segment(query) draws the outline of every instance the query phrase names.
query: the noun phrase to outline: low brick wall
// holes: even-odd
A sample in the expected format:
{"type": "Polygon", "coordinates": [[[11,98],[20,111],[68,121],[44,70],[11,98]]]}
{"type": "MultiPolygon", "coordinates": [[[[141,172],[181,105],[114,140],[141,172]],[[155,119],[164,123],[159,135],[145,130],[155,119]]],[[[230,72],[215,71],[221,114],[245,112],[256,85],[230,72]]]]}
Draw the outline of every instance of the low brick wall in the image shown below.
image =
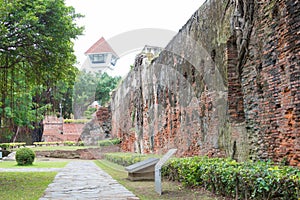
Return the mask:
{"type": "Polygon", "coordinates": [[[65,123],[61,123],[61,120],[56,117],[52,116],[47,116],[43,122],[44,126],[43,136],[42,139],[46,142],[52,142],[67,141],[71,141],[78,142],[83,131],[85,124],[65,123]]]}

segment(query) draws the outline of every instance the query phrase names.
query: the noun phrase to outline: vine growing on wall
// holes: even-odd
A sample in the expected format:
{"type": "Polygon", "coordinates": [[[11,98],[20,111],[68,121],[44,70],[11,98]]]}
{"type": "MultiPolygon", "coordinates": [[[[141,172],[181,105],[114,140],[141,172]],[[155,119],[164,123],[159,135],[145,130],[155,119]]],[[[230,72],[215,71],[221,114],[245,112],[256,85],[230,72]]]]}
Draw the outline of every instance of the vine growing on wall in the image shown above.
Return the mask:
{"type": "Polygon", "coordinates": [[[249,43],[253,27],[254,21],[255,0],[228,0],[226,6],[224,15],[229,9],[233,7],[233,11],[231,23],[231,29],[232,33],[235,38],[237,46],[238,52],[238,60],[237,67],[239,72],[239,76],[241,79],[242,70],[243,72],[243,67],[247,60],[249,43]]]}

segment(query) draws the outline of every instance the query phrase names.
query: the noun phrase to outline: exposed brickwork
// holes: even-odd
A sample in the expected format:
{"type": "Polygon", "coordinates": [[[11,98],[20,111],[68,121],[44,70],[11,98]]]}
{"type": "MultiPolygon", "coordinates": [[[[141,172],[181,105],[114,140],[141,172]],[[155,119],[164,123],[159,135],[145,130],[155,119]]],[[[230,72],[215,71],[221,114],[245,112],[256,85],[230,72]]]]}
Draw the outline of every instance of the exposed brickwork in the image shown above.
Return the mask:
{"type": "Polygon", "coordinates": [[[62,124],[59,118],[52,116],[47,116],[44,121],[44,128],[43,137],[44,141],[52,142],[61,141],[74,141],[76,142],[81,140],[87,145],[97,145],[99,140],[103,139],[110,136],[111,130],[111,112],[110,108],[104,107],[100,107],[97,111],[95,117],[89,122],[85,124],[64,123],[62,124]]]}
{"type": "Polygon", "coordinates": [[[250,45],[250,58],[244,67],[243,76],[244,80],[243,85],[245,100],[245,107],[247,126],[251,135],[252,155],[257,157],[266,159],[270,158],[279,162],[286,160],[289,164],[300,166],[300,116],[299,112],[300,106],[299,102],[300,88],[300,52],[300,5],[299,1],[281,0],[279,1],[263,1],[261,5],[257,7],[257,19],[255,23],[250,45]]]}
{"type": "Polygon", "coordinates": [[[62,124],[59,118],[52,116],[47,116],[43,122],[44,126],[43,137],[42,137],[44,141],[48,142],[67,141],[73,141],[77,142],[80,140],[80,136],[83,130],[84,124],[62,124]]]}
{"type": "Polygon", "coordinates": [[[106,133],[108,136],[111,132],[111,109],[108,107],[100,107],[96,113],[97,119],[105,134],[106,133]]]}
{"type": "Polygon", "coordinates": [[[122,149],[126,151],[165,153],[169,149],[175,147],[179,156],[203,155],[216,156],[227,156],[238,160],[253,159],[271,159],[277,162],[286,161],[289,165],[300,166],[300,5],[299,1],[283,0],[262,0],[232,1],[228,4],[220,0],[210,0],[205,3],[191,18],[168,45],[150,65],[146,52],[140,54],[137,58],[133,69],[113,96],[112,107],[112,133],[123,140],[122,149]]]}
{"type": "Polygon", "coordinates": [[[52,116],[45,116],[47,117],[43,120],[44,128],[43,134],[47,134],[45,135],[52,134],[59,134],[63,131],[63,127],[61,122],[59,118],[52,116]]]}
{"type": "Polygon", "coordinates": [[[245,118],[243,96],[241,82],[241,77],[238,67],[237,69],[238,57],[238,51],[235,37],[231,36],[227,42],[226,55],[227,63],[228,85],[228,100],[229,98],[228,107],[228,112],[230,116],[231,121],[236,122],[241,122],[245,121],[245,118]]]}

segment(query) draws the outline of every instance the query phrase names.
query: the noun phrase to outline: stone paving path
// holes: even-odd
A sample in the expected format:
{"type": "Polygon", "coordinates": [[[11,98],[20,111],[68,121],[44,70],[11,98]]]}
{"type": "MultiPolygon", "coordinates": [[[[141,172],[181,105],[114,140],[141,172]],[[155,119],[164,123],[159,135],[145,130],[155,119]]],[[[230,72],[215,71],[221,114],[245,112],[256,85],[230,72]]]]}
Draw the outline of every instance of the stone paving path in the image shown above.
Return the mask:
{"type": "Polygon", "coordinates": [[[72,161],[64,168],[57,174],[53,182],[48,187],[45,192],[43,197],[40,198],[40,200],[101,200],[138,200],[138,198],[131,192],[121,185],[109,175],[98,167],[93,161],[72,161]]]}

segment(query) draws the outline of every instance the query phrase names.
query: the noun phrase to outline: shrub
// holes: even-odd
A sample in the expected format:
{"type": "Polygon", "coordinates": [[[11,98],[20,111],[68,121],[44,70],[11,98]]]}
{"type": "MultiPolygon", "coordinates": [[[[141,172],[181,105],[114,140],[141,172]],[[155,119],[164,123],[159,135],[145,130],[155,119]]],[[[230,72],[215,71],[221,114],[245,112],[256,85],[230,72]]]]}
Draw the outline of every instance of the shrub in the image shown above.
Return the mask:
{"type": "Polygon", "coordinates": [[[84,146],[84,142],[83,141],[79,141],[77,144],[77,146],[84,146]]]}
{"type": "Polygon", "coordinates": [[[92,114],[93,116],[93,112],[94,114],[97,110],[97,108],[92,107],[88,107],[86,111],[84,111],[84,115],[87,119],[91,119],[93,118],[92,114]]]}
{"type": "Polygon", "coordinates": [[[76,144],[76,142],[72,141],[65,141],[63,142],[65,146],[75,146],[76,144]]]}
{"type": "Polygon", "coordinates": [[[16,160],[19,166],[20,165],[32,165],[33,162],[35,158],[35,154],[34,151],[28,148],[21,148],[17,150],[16,155],[16,160]]]}
{"type": "Polygon", "coordinates": [[[77,142],[77,143],[73,141],[68,141],[60,142],[62,141],[59,141],[55,142],[34,142],[33,144],[36,146],[44,146],[42,145],[50,146],[54,146],[52,145],[59,146],[60,144],[64,144],[66,146],[84,146],[84,142],[82,141],[77,142]]]}
{"type": "Polygon", "coordinates": [[[69,123],[80,124],[84,124],[90,121],[91,120],[85,119],[64,119],[64,123],[69,123]]]}
{"type": "Polygon", "coordinates": [[[112,162],[116,163],[123,166],[128,166],[133,164],[147,159],[151,157],[157,157],[159,158],[161,156],[151,154],[147,155],[145,155],[134,153],[108,153],[106,154],[105,155],[105,159],[112,162]]]}
{"type": "Polygon", "coordinates": [[[57,141],[59,142],[34,142],[33,144],[36,146],[43,146],[44,145],[49,146],[53,146],[53,145],[57,146],[61,144],[63,142],[57,141]]]}
{"type": "Polygon", "coordinates": [[[98,141],[99,146],[109,146],[113,145],[120,144],[121,140],[118,138],[115,139],[103,140],[98,141]]]}
{"type": "Polygon", "coordinates": [[[2,149],[8,149],[10,147],[9,143],[1,143],[0,146],[2,149]]]}
{"type": "Polygon", "coordinates": [[[18,148],[22,146],[24,146],[27,144],[24,142],[19,142],[15,143],[0,143],[0,147],[4,149],[7,149],[18,148]]]}
{"type": "Polygon", "coordinates": [[[215,193],[233,198],[240,199],[298,199],[300,196],[300,170],[296,168],[283,166],[276,166],[269,162],[243,162],[239,163],[230,159],[211,158],[203,157],[194,157],[190,158],[172,159],[162,170],[162,175],[172,180],[177,180],[181,182],[186,186],[201,186],[215,193]]]}

